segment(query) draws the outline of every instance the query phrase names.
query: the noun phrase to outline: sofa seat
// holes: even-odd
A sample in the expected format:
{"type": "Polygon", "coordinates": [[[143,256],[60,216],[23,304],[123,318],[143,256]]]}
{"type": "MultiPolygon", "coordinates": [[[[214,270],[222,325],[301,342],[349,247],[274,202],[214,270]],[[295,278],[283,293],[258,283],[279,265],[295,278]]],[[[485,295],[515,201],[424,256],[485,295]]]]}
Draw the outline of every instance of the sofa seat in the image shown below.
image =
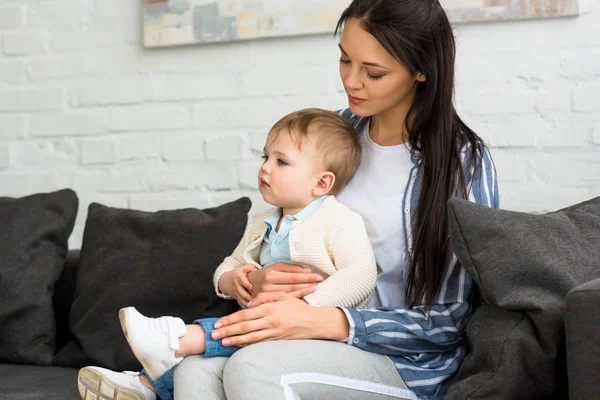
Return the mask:
{"type": "Polygon", "coordinates": [[[0,399],[38,400],[72,400],[80,398],[77,387],[77,379],[78,369],[52,366],[18,365],[0,363],[0,399]]]}

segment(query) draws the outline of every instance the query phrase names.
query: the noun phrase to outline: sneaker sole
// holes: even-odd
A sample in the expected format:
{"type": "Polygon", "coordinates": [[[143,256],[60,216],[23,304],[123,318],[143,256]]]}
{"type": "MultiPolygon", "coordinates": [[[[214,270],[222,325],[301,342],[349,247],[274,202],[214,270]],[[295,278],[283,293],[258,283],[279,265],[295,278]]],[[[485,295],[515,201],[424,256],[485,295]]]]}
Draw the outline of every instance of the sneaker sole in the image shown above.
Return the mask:
{"type": "Polygon", "coordinates": [[[146,397],[140,392],[134,389],[121,386],[97,371],[89,368],[84,368],[80,370],[78,377],[78,390],[83,400],[146,400],[146,397]]]}
{"type": "Polygon", "coordinates": [[[155,376],[157,375],[152,365],[146,362],[146,358],[142,356],[132,344],[129,332],[127,328],[127,321],[129,317],[129,312],[135,310],[131,307],[119,309],[119,319],[121,327],[129,346],[137,360],[140,362],[145,371],[153,381],[157,380],[161,376],[155,376]]]}

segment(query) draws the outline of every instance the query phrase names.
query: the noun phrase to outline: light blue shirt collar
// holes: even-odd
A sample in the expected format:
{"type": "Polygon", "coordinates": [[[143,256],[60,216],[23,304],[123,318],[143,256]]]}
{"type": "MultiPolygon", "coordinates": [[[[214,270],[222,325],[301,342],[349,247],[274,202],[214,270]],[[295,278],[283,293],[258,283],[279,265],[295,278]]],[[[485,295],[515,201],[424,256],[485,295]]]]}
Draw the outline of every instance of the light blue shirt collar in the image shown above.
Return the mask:
{"type": "MultiPolygon", "coordinates": [[[[293,221],[301,221],[306,219],[312,215],[320,206],[323,202],[329,195],[324,195],[314,200],[306,206],[299,212],[293,215],[286,216],[286,219],[293,221]]],[[[272,229],[273,231],[277,225],[282,214],[282,209],[278,208],[275,212],[268,217],[263,220],[267,226],[267,231],[266,236],[268,236],[272,229]]]]}

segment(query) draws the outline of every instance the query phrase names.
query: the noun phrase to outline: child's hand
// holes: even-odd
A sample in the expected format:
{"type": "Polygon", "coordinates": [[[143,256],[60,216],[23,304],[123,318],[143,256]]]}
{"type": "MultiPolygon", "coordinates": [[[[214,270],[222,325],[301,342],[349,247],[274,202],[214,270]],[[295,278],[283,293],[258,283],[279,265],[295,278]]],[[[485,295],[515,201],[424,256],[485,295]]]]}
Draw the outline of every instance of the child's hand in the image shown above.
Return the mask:
{"type": "Polygon", "coordinates": [[[242,307],[246,307],[247,303],[252,300],[252,296],[250,293],[253,287],[247,276],[249,273],[257,269],[256,267],[250,264],[246,264],[222,275],[219,281],[219,288],[224,293],[235,298],[242,307]]]}

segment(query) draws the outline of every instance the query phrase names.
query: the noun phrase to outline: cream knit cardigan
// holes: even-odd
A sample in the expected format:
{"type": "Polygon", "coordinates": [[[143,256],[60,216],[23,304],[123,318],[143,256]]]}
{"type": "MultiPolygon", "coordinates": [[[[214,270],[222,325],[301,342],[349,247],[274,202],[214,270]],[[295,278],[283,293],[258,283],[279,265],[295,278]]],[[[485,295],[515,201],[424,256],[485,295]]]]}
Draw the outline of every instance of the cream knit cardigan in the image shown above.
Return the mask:
{"type": "MultiPolygon", "coordinates": [[[[308,268],[326,278],[317,287],[316,291],[303,298],[312,306],[352,307],[366,307],[369,298],[375,287],[377,276],[377,270],[375,258],[362,217],[337,201],[334,196],[328,196],[316,211],[305,220],[293,222],[289,237],[290,254],[292,263],[308,268]]],[[[267,229],[264,219],[274,213],[276,209],[272,209],[251,220],[243,237],[231,256],[226,257],[215,272],[213,281],[217,293],[220,297],[232,299],[218,290],[218,281],[224,273],[246,264],[251,264],[259,268],[263,267],[258,263],[264,236],[267,229]]]]}

